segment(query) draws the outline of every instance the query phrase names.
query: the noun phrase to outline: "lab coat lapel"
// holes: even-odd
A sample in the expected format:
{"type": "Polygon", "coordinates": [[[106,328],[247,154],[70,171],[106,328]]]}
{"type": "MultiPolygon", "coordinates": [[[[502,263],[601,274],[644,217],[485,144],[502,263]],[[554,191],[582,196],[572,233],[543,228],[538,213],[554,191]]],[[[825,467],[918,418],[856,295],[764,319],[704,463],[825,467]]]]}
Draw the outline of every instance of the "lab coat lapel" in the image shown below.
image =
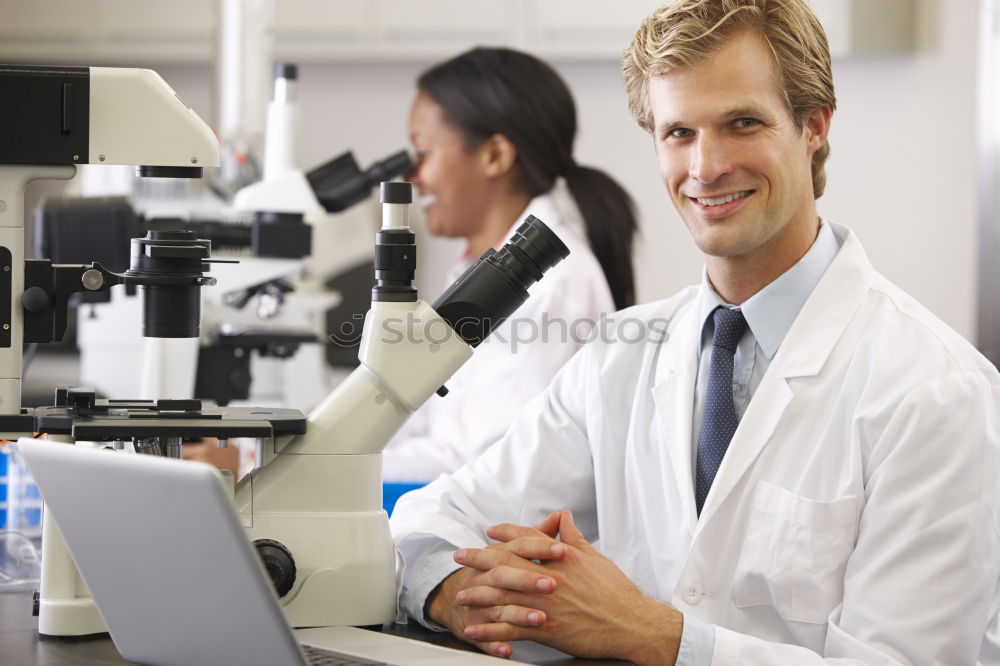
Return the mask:
{"type": "Polygon", "coordinates": [[[699,526],[710,520],[763,450],[783,418],[795,416],[793,379],[818,375],[869,289],[874,272],[853,232],[838,225],[832,225],[843,245],[801,310],[751,400],[726,453],[705,502],[699,526]]]}
{"type": "Polygon", "coordinates": [[[694,502],[692,448],[692,417],[697,369],[697,347],[700,341],[701,322],[697,321],[699,311],[698,298],[689,302],[685,311],[674,320],[675,324],[669,331],[670,341],[663,349],[656,368],[656,382],[652,390],[656,411],[656,426],[659,432],[661,442],[668,454],[664,459],[671,469],[663,470],[664,478],[673,477],[683,520],[683,526],[688,536],[692,535],[697,517],[694,502]]]}

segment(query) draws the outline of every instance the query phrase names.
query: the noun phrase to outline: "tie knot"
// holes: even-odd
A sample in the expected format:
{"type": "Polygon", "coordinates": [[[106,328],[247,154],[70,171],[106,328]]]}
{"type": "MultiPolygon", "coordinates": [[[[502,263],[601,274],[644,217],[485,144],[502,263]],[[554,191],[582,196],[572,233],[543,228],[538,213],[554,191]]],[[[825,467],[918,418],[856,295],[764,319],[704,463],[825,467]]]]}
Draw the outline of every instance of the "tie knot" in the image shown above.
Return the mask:
{"type": "Polygon", "coordinates": [[[735,354],[737,344],[747,327],[747,322],[741,310],[737,309],[728,309],[720,306],[713,313],[714,326],[713,341],[713,346],[722,347],[735,354]]]}

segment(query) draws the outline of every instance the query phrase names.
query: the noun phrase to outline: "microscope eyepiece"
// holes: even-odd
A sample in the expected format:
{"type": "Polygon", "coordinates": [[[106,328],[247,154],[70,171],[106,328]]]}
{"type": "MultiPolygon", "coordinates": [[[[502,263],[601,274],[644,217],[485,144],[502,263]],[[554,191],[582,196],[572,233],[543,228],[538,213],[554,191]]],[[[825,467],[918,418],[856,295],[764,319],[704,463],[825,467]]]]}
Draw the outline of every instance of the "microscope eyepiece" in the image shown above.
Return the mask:
{"type": "Polygon", "coordinates": [[[412,203],[412,186],[410,182],[396,181],[381,182],[380,197],[380,203],[385,204],[408,204],[412,203]]]}
{"type": "Polygon", "coordinates": [[[374,259],[376,283],[372,290],[372,301],[412,302],[417,300],[417,290],[412,286],[415,275],[417,251],[414,235],[408,224],[407,211],[412,201],[412,184],[406,181],[381,182],[380,199],[382,206],[382,228],[377,232],[374,259]]]}
{"type": "Polygon", "coordinates": [[[524,289],[541,279],[545,272],[569,255],[569,250],[557,235],[535,216],[529,215],[504,246],[495,254],[495,260],[510,270],[512,278],[522,284],[524,289]]]}
{"type": "Polygon", "coordinates": [[[377,182],[388,181],[398,176],[405,176],[411,172],[413,168],[413,164],[408,152],[404,150],[393,154],[388,157],[373,164],[366,170],[366,176],[370,182],[377,182]]]}
{"type": "Polygon", "coordinates": [[[327,212],[340,212],[367,198],[375,184],[408,174],[413,167],[407,151],[400,151],[374,163],[366,169],[362,171],[351,152],[347,152],[308,172],[306,176],[318,200],[327,212]]]}
{"type": "Polygon", "coordinates": [[[297,80],[297,64],[292,63],[279,62],[275,64],[274,71],[274,77],[291,80],[297,80]]]}
{"type": "Polygon", "coordinates": [[[469,345],[475,347],[510,316],[528,297],[528,288],[543,277],[544,273],[570,254],[568,248],[540,219],[529,215],[500,251],[488,250],[459,277],[439,298],[433,307],[469,345]]]}

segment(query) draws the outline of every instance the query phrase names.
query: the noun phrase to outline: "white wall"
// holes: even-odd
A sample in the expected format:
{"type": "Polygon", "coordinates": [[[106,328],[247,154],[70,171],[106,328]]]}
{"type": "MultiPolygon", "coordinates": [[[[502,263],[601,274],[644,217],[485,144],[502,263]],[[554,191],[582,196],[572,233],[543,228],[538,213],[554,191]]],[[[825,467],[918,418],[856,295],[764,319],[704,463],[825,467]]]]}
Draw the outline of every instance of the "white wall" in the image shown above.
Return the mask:
{"type": "Polygon", "coordinates": [[[839,103],[832,129],[828,195],[819,200],[821,212],[856,229],[876,267],[970,340],[975,336],[976,258],[976,76],[978,3],[970,0],[919,0],[918,52],[911,56],[836,63],[834,71],[839,103]]]}
{"type": "MultiPolygon", "coordinates": [[[[836,61],[834,68],[839,104],[832,128],[828,192],[819,202],[820,214],[855,227],[876,267],[968,338],[975,332],[975,88],[977,3],[970,0],[919,0],[918,50],[912,55],[836,61]]],[[[618,63],[554,63],[576,94],[580,118],[577,161],[602,167],[628,187],[639,205],[642,229],[636,262],[640,300],[658,299],[698,279],[701,260],[659,182],[650,139],[637,128],[627,112],[618,63]]],[[[388,64],[306,64],[299,69],[303,129],[298,150],[304,165],[316,164],[350,147],[363,164],[406,145],[406,117],[416,76],[428,62],[388,64]]],[[[160,66],[159,71],[202,116],[212,119],[211,69],[206,66],[160,66]]],[[[420,248],[425,285],[433,285],[433,271],[441,271],[454,246],[424,239],[420,248]]]]}

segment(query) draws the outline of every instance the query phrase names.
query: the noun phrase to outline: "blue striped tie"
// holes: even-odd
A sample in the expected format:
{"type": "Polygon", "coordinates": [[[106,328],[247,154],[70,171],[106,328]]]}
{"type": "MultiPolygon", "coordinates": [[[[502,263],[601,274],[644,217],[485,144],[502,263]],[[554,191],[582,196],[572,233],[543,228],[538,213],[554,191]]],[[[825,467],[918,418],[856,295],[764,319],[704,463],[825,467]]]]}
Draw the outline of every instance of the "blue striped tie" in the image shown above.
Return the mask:
{"type": "Polygon", "coordinates": [[[741,310],[730,310],[720,306],[713,313],[714,327],[712,355],[698,444],[695,491],[697,512],[699,516],[710,488],[738,424],[733,395],[734,357],[737,344],[748,326],[741,310]]]}

